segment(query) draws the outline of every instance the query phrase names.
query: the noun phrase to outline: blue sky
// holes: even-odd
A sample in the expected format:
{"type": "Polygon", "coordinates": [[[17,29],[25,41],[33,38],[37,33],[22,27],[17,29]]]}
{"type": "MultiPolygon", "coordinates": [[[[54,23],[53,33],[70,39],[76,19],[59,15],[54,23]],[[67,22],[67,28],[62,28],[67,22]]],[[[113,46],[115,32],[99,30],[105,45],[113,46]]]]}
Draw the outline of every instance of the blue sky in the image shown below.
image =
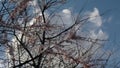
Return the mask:
{"type": "MultiPolygon", "coordinates": [[[[117,56],[119,56],[119,54],[118,54],[120,51],[120,49],[118,49],[120,47],[120,43],[119,45],[120,41],[120,16],[119,11],[120,13],[120,6],[119,8],[120,4],[120,0],[88,0],[88,3],[87,0],[69,0],[69,3],[63,7],[65,8],[63,9],[67,9],[66,8],[71,10],[72,11],[77,13],[84,5],[85,3],[86,5],[84,6],[86,6],[84,10],[85,11],[93,11],[95,7],[96,8],[99,10],[99,13],[103,13],[108,10],[110,11],[106,12],[104,16],[102,16],[103,24],[101,27],[102,30],[108,34],[109,38],[108,42],[106,43],[107,47],[106,45],[105,49],[111,49],[109,50],[117,49],[119,50],[117,52],[117,56]]],[[[120,59],[119,57],[118,58],[120,59]]]]}
{"type": "Polygon", "coordinates": [[[105,19],[107,19],[111,17],[111,21],[106,21],[103,26],[102,28],[108,33],[110,42],[108,43],[110,43],[109,46],[113,47],[111,48],[115,47],[119,47],[120,45],[118,44],[120,41],[120,29],[119,31],[120,27],[120,16],[119,11],[120,13],[120,6],[119,8],[120,4],[119,5],[120,1],[120,0],[93,0],[93,5],[91,2],[91,7],[95,7],[94,6],[98,8],[100,10],[100,14],[101,13],[107,10],[111,9],[107,14],[102,17],[105,19]]]}
{"type": "Polygon", "coordinates": [[[101,28],[104,30],[102,31],[104,31],[108,34],[109,38],[108,45],[110,46],[106,48],[108,48],[112,49],[114,46],[114,48],[118,48],[120,45],[119,46],[120,38],[120,29],[119,31],[120,27],[120,16],[119,11],[120,13],[120,6],[119,8],[120,4],[120,0],[89,0],[88,3],[87,0],[82,1],[84,0],[70,0],[68,4],[63,8],[68,8],[72,10],[73,11],[78,12],[81,8],[82,7],[83,7],[86,2],[87,2],[86,7],[85,6],[85,11],[91,11],[95,8],[97,8],[101,14],[105,12],[106,12],[104,16],[102,16],[103,24],[101,28]]]}
{"type": "MultiPolygon", "coordinates": [[[[120,10],[120,6],[119,8],[120,4],[120,0],[88,0],[87,5],[86,3],[85,11],[91,11],[95,8],[96,8],[98,9],[100,14],[106,12],[104,16],[102,16],[102,19],[103,23],[101,27],[101,29],[105,32],[106,32],[109,37],[108,39],[109,39],[106,43],[105,49],[110,50],[116,51],[115,52],[115,54],[113,55],[116,60],[120,60],[120,48],[119,50],[120,44],[119,45],[120,41],[120,12],[119,14],[120,10]]],[[[70,0],[70,2],[63,8],[68,8],[72,10],[73,11],[78,12],[83,6],[87,0],[70,0]]]]}

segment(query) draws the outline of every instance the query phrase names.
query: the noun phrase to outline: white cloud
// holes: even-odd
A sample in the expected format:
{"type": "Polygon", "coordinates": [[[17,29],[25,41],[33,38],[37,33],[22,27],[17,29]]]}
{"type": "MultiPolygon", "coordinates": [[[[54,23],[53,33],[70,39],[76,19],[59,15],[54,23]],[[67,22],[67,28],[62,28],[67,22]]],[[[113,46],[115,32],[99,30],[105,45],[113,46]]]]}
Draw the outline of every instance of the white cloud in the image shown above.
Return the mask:
{"type": "Polygon", "coordinates": [[[96,33],[94,32],[96,31],[91,30],[90,33],[90,37],[94,39],[98,38],[97,37],[96,33]]]}
{"type": "Polygon", "coordinates": [[[62,16],[63,20],[64,18],[66,19],[69,18],[67,19],[71,18],[71,11],[68,9],[63,9],[62,12],[58,13],[62,16]]]}
{"type": "MultiPolygon", "coordinates": [[[[101,28],[102,24],[102,19],[99,13],[99,10],[96,8],[94,8],[93,12],[89,12],[85,14],[89,14],[87,15],[92,18],[89,19],[89,23],[90,22],[87,26],[86,24],[84,25],[85,27],[85,31],[87,28],[88,32],[87,34],[89,34],[89,38],[90,37],[94,39],[107,39],[108,37],[108,35],[104,32],[103,31],[101,28]]],[[[62,15],[62,18],[65,24],[68,26],[72,25],[73,23],[71,12],[69,9],[63,9],[61,13],[59,13],[61,17],[62,15]]],[[[81,31],[78,33],[81,34],[81,31]]],[[[78,28],[78,26],[75,27],[78,28]]],[[[83,27],[83,32],[84,30],[84,29],[83,27]]],[[[82,33],[85,34],[86,34],[86,33],[82,33]]],[[[60,23],[60,22],[59,21],[59,23],[60,23]]]]}
{"type": "Polygon", "coordinates": [[[28,25],[33,25],[36,21],[36,19],[34,17],[29,23],[28,25]]]}
{"type": "Polygon", "coordinates": [[[102,25],[102,21],[101,17],[99,13],[99,10],[96,8],[94,8],[94,11],[89,13],[89,17],[90,17],[89,21],[93,23],[95,23],[96,26],[100,27],[102,25]]]}
{"type": "Polygon", "coordinates": [[[100,29],[98,32],[95,32],[95,30],[91,30],[90,33],[90,37],[94,39],[107,39],[108,37],[108,35],[100,29]]]}
{"type": "Polygon", "coordinates": [[[73,22],[71,12],[69,9],[63,9],[63,10],[57,13],[56,16],[51,19],[51,23],[54,23],[59,25],[63,25],[63,24],[67,27],[73,24],[73,22]]]}
{"type": "Polygon", "coordinates": [[[62,12],[66,14],[71,14],[71,11],[68,9],[63,9],[63,11],[62,12]]]}
{"type": "Polygon", "coordinates": [[[32,10],[35,12],[32,12],[37,14],[40,13],[40,10],[37,0],[32,0],[34,1],[30,1],[29,4],[33,6],[34,9],[32,10]]]}
{"type": "Polygon", "coordinates": [[[4,66],[2,59],[1,61],[0,59],[0,68],[3,68],[4,66]]]}
{"type": "Polygon", "coordinates": [[[60,12],[61,17],[62,15],[62,19],[64,23],[65,24],[67,25],[65,26],[69,26],[73,24],[73,22],[71,12],[69,9],[63,9],[61,14],[60,12]]]}
{"type": "Polygon", "coordinates": [[[93,8],[95,9],[91,12],[87,11],[88,12],[84,14],[87,15],[91,18],[87,21],[89,21],[88,24],[83,25],[85,26],[83,30],[85,29],[89,32],[86,33],[90,35],[88,36],[94,39],[107,39],[108,37],[108,35],[104,32],[103,31],[101,28],[103,22],[99,12],[98,8],[93,8]]]}
{"type": "Polygon", "coordinates": [[[98,39],[107,39],[108,37],[108,35],[100,29],[98,33],[98,39]]]}

